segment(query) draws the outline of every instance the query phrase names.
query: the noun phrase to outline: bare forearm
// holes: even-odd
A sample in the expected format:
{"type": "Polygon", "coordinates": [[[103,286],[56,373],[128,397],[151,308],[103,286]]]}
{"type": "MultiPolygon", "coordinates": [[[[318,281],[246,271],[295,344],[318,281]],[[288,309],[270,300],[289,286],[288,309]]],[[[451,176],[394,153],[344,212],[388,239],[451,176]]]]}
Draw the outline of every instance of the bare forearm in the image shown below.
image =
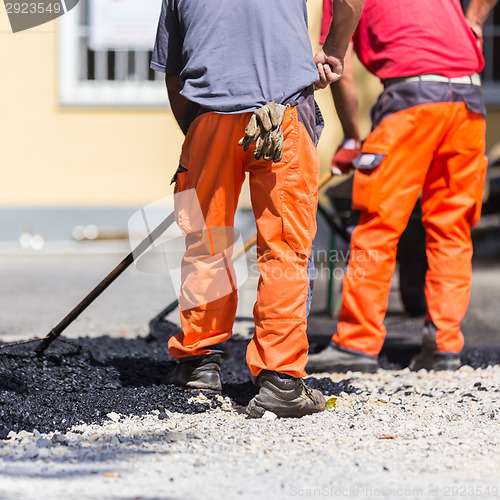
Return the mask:
{"type": "Polygon", "coordinates": [[[363,0],[334,0],[333,5],[333,18],[329,33],[325,41],[323,48],[325,54],[341,59],[343,58],[347,49],[349,42],[358,23],[362,10],[363,4],[363,0]]]}
{"type": "Polygon", "coordinates": [[[187,130],[185,130],[185,117],[187,106],[189,101],[180,94],[182,88],[180,79],[180,75],[166,74],[165,79],[170,105],[173,115],[184,134],[186,134],[187,130]]]}
{"type": "Polygon", "coordinates": [[[315,86],[316,89],[321,89],[340,79],[343,73],[344,57],[351,37],[358,23],[362,10],[363,0],[334,0],[333,7],[333,18],[327,38],[323,47],[314,57],[314,61],[318,70],[318,81],[315,86]]]}
{"type": "Polygon", "coordinates": [[[343,77],[339,80],[331,84],[330,87],[337,113],[343,129],[345,139],[355,139],[358,144],[360,140],[358,114],[358,95],[354,80],[353,50],[351,42],[345,56],[345,60],[343,77]]]}
{"type": "Polygon", "coordinates": [[[471,23],[479,25],[482,27],[492,9],[493,9],[498,2],[498,0],[472,0],[467,10],[466,15],[466,19],[471,23]]]}

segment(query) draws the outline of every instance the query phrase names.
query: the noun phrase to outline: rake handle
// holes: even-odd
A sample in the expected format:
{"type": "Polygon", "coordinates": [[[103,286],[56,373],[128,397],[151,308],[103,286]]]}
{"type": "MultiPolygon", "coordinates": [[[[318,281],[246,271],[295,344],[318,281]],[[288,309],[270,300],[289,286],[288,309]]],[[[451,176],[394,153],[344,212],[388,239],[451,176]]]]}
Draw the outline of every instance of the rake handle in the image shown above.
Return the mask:
{"type": "Polygon", "coordinates": [[[175,218],[174,213],[172,213],[163,221],[145,238],[137,245],[135,249],[131,252],[76,306],[70,312],[41,340],[39,345],[35,350],[36,355],[41,355],[50,345],[53,341],[57,339],[66,328],[105,290],[134,262],[135,258],[140,256],[146,249],[150,247],[157,238],[174,222],[175,218]]]}

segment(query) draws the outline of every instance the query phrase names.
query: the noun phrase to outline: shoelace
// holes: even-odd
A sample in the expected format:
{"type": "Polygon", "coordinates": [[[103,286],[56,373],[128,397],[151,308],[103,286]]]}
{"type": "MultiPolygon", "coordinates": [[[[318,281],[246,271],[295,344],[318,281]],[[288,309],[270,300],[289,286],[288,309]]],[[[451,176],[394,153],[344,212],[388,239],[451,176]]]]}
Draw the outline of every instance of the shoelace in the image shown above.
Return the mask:
{"type": "Polygon", "coordinates": [[[314,402],[314,399],[312,391],[302,380],[302,385],[304,389],[306,394],[309,398],[310,399],[314,402]]]}

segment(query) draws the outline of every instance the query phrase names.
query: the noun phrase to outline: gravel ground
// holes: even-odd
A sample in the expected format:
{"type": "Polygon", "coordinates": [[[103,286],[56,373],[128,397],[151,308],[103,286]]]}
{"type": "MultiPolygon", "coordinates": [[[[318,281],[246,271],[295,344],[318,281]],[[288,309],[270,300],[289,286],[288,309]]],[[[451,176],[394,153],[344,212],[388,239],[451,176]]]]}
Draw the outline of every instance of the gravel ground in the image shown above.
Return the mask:
{"type": "MultiPolygon", "coordinates": [[[[411,372],[407,369],[381,369],[375,374],[319,374],[306,380],[309,385],[321,389],[328,401],[329,411],[299,419],[277,419],[270,412],[261,421],[247,418],[243,409],[255,392],[244,367],[245,338],[235,337],[224,345],[229,356],[223,363],[223,395],[191,392],[160,384],[163,376],[173,367],[165,352],[166,338],[178,328],[165,322],[155,330],[156,340],[112,338],[106,337],[76,339],[83,349],[75,355],[71,346],[56,343],[42,360],[32,355],[32,347],[20,346],[0,353],[0,422],[4,439],[0,441],[0,498],[213,499],[217,498],[270,499],[313,497],[364,498],[500,498],[500,425],[500,365],[476,368],[465,366],[455,373],[411,372]]],[[[382,360],[382,367],[394,366],[386,359],[382,360]]]]}
{"type": "MultiPolygon", "coordinates": [[[[467,365],[457,372],[437,375],[433,373],[382,370],[370,375],[356,373],[332,376],[334,383],[347,379],[356,391],[330,398],[329,411],[300,419],[273,419],[272,413],[260,421],[247,418],[239,405],[226,396],[218,396],[219,407],[191,415],[157,410],[141,416],[125,416],[111,411],[101,424],[79,425],[64,433],[12,432],[0,445],[1,473],[0,498],[168,498],[185,499],[206,498],[277,499],[294,497],[385,498],[500,498],[499,418],[499,366],[475,370],[467,365]]],[[[210,406],[210,402],[202,393],[190,393],[190,404],[210,406]]]]}
{"type": "MultiPolygon", "coordinates": [[[[165,322],[154,330],[157,340],[146,341],[147,321],[169,301],[163,278],[129,272],[118,285],[101,297],[66,333],[83,349],[76,355],[73,346],[56,342],[40,360],[32,354],[33,344],[0,351],[0,498],[94,499],[345,498],[500,498],[499,418],[500,358],[497,311],[500,269],[499,265],[475,266],[471,306],[463,325],[467,343],[461,360],[468,365],[454,373],[409,373],[405,366],[418,347],[422,320],[404,317],[394,300],[387,319],[388,339],[381,358],[381,369],[375,374],[318,374],[306,383],[321,390],[330,401],[328,411],[301,419],[248,419],[242,410],[256,391],[248,379],[243,353],[252,328],[250,320],[237,323],[239,333],[225,345],[230,357],[223,362],[223,395],[206,395],[160,384],[173,365],[166,351],[166,339],[177,327],[165,322]]],[[[111,266],[117,257],[88,256],[46,257],[36,260],[0,257],[1,341],[16,340],[46,333],[111,266]]],[[[312,349],[325,345],[335,325],[329,318],[311,317],[312,349]]],[[[250,293],[245,308],[253,300],[250,293]]]]}

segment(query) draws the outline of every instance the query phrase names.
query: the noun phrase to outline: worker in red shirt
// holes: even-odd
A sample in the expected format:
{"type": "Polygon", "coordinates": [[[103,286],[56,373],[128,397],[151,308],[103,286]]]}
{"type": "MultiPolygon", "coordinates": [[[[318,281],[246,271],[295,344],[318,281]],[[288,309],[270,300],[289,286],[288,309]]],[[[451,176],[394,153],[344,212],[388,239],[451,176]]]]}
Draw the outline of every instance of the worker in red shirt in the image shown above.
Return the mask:
{"type": "MultiPolygon", "coordinates": [[[[422,351],[411,363],[411,369],[458,369],[464,340],[460,325],[467,309],[470,293],[472,248],[470,230],[479,218],[487,163],[485,156],[485,110],[479,73],[483,69],[482,42],[482,25],[497,0],[472,0],[465,17],[458,0],[365,0],[363,12],[345,60],[344,78],[330,86],[345,136],[343,144],[333,159],[333,173],[344,173],[355,166],[352,200],[352,209],[360,211],[359,223],[352,234],[350,259],[343,283],[343,301],[336,332],[326,350],[309,357],[306,371],[375,371],[379,364],[377,358],[384,342],[386,331],[383,323],[388,302],[391,278],[395,268],[397,244],[417,200],[421,196],[422,220],[427,233],[426,248],[428,263],[425,290],[428,312],[424,323],[422,351]],[[357,96],[353,80],[352,47],[364,66],[382,81],[384,90],[372,110],[372,131],[361,147],[357,116],[357,96]]],[[[331,0],[324,0],[324,24],[329,22],[331,11],[331,0]]]]}

